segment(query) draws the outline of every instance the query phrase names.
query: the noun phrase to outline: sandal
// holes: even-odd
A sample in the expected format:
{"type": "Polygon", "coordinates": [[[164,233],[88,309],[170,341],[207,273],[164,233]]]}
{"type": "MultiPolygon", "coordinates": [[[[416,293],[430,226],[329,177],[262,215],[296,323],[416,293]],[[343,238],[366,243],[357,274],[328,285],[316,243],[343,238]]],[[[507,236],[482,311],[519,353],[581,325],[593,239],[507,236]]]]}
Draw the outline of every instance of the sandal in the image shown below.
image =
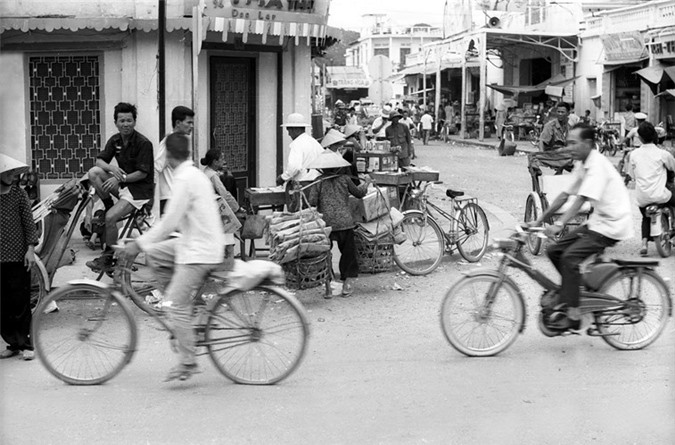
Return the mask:
{"type": "Polygon", "coordinates": [[[173,380],[177,380],[184,381],[188,379],[195,374],[201,373],[201,371],[196,363],[194,364],[181,364],[176,366],[170,370],[168,374],[164,380],[164,382],[168,382],[173,380]]]}
{"type": "Polygon", "coordinates": [[[648,250],[646,247],[642,247],[639,252],[640,256],[644,257],[648,256],[648,250]]]}

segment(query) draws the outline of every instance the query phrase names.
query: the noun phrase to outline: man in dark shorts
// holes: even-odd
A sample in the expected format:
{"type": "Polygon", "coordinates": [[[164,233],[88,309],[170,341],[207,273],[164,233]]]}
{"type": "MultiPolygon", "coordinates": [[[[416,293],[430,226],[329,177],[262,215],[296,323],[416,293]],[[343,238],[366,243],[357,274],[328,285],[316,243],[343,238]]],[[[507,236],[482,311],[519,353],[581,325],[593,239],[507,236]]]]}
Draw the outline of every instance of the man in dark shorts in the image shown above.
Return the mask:
{"type": "Polygon", "coordinates": [[[117,242],[117,222],[127,216],[135,209],[140,209],[153,198],[154,188],[154,163],[152,143],[144,136],[135,130],[137,111],[135,106],[128,103],[118,103],[114,109],[114,120],[119,132],[108,140],[104,149],[97,157],[96,164],[89,172],[89,178],[106,209],[105,224],[105,249],[102,256],[86,263],[94,271],[106,271],[112,268],[113,247],[117,242]],[[117,166],[111,163],[113,158],[117,161],[117,166]],[[113,201],[112,196],[118,198],[117,202],[113,201]]]}

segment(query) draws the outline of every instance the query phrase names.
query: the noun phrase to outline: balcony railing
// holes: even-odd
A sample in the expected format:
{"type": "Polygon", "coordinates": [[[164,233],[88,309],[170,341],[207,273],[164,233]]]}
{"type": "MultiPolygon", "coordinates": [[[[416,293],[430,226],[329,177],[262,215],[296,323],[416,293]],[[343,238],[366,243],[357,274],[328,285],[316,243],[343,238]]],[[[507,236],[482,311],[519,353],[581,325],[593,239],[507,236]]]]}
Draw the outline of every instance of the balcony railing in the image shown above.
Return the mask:
{"type": "Polygon", "coordinates": [[[672,26],[675,22],[675,0],[664,0],[653,2],[600,13],[594,17],[590,17],[585,20],[585,30],[587,34],[608,33],[613,33],[635,31],[672,26]]]}

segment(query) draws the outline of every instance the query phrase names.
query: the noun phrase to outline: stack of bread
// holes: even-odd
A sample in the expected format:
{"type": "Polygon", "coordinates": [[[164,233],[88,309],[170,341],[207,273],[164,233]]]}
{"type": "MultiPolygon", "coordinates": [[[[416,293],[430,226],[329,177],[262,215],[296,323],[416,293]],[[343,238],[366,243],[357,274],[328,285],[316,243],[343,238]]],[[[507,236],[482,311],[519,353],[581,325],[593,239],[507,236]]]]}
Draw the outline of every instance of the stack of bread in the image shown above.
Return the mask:
{"type": "Polygon", "coordinates": [[[301,259],[315,257],[330,250],[330,243],[329,236],[332,228],[326,226],[321,214],[312,209],[306,209],[295,213],[275,212],[267,218],[269,222],[268,241],[270,248],[270,258],[278,264],[282,264],[301,259]]]}

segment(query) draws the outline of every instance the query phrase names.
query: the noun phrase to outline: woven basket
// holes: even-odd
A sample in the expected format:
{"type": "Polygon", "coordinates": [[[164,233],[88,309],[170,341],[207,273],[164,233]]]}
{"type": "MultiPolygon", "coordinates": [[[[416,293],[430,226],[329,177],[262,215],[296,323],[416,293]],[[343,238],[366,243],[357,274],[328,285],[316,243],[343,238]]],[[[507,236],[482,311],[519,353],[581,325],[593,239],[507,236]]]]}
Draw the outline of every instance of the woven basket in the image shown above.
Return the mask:
{"type": "Polygon", "coordinates": [[[324,285],[331,279],[331,273],[332,269],[330,252],[326,252],[318,256],[310,258],[305,258],[282,264],[282,267],[285,273],[287,287],[294,289],[309,289],[324,285]]]}
{"type": "Polygon", "coordinates": [[[373,274],[388,271],[392,269],[394,263],[393,258],[393,240],[390,235],[373,241],[369,241],[356,232],[355,237],[355,243],[357,260],[359,267],[359,272],[364,273],[369,273],[373,274]]]}

